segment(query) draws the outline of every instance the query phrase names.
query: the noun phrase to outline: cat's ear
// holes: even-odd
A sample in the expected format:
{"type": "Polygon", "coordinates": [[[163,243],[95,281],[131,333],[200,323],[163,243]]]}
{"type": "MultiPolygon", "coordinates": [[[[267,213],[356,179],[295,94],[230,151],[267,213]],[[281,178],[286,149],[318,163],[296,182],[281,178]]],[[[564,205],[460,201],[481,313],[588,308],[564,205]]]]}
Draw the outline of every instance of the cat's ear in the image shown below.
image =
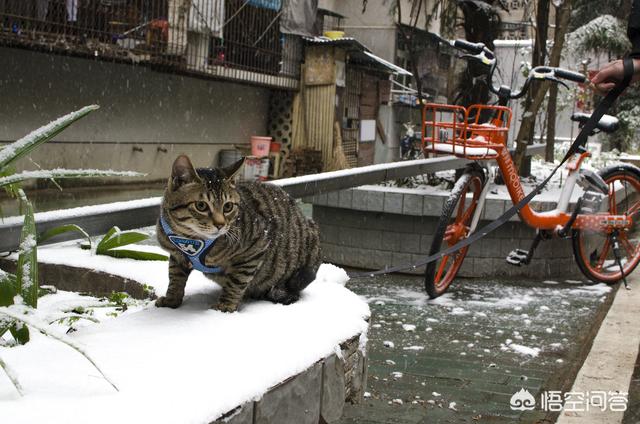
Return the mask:
{"type": "Polygon", "coordinates": [[[174,190],[187,183],[199,181],[199,178],[189,158],[185,155],[181,155],[176,158],[173,164],[171,177],[169,182],[172,189],[174,190]]]}
{"type": "Polygon", "coordinates": [[[225,177],[225,179],[233,181],[242,167],[245,161],[244,157],[235,163],[229,166],[222,169],[222,171],[225,177]]]}

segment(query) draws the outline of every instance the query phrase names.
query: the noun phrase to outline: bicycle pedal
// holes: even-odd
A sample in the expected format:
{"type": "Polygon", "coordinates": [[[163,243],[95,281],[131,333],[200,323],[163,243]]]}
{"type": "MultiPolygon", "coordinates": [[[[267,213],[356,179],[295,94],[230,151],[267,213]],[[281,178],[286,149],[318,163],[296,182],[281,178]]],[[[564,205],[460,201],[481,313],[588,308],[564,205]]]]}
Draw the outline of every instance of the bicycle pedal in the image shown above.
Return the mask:
{"type": "Polygon", "coordinates": [[[527,265],[527,260],[528,254],[529,252],[522,249],[515,249],[509,253],[505,260],[511,265],[516,266],[527,265]]]}

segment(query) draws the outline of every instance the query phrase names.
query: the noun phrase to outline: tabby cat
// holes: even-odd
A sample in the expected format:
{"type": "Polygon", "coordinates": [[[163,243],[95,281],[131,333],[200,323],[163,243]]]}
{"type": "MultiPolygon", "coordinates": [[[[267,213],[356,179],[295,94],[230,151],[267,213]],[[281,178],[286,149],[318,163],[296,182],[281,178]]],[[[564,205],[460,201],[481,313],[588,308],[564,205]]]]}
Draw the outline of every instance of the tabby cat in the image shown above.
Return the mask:
{"type": "Polygon", "coordinates": [[[243,165],[244,158],[228,168],[218,169],[194,168],[188,157],[183,155],[175,160],[161,206],[161,216],[157,225],[158,241],[170,253],[169,266],[169,284],[166,295],[157,299],[155,306],[177,308],[182,303],[186,281],[191,271],[197,269],[222,286],[222,294],[212,308],[225,312],[234,312],[245,298],[266,299],[276,303],[289,304],[298,300],[301,291],[314,279],[320,263],[319,234],[316,224],[304,216],[291,197],[282,189],[272,184],[250,183],[235,183],[234,178],[243,165]]]}

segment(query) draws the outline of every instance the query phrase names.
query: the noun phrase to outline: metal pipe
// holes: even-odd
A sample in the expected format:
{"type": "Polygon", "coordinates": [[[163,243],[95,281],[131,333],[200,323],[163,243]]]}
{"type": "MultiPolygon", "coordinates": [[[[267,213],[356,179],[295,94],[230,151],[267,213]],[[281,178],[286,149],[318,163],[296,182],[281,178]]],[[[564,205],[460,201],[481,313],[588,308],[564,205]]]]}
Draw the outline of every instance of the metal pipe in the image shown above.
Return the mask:
{"type": "MultiPolygon", "coordinates": [[[[297,198],[350,188],[439,171],[461,168],[472,161],[451,156],[444,156],[434,158],[388,163],[277,180],[270,182],[281,187],[293,197],[297,198]]],[[[124,230],[154,225],[158,217],[161,197],[139,201],[119,202],[107,208],[103,205],[90,206],[35,214],[38,234],[60,225],[75,224],[81,226],[90,236],[103,234],[115,225],[124,230]]],[[[15,250],[19,244],[22,222],[22,217],[12,217],[0,222],[0,252],[15,250]]],[[[528,145],[527,151],[528,155],[544,154],[545,144],[528,145]]],[[[79,238],[75,233],[67,233],[43,243],[52,243],[79,238]]]]}

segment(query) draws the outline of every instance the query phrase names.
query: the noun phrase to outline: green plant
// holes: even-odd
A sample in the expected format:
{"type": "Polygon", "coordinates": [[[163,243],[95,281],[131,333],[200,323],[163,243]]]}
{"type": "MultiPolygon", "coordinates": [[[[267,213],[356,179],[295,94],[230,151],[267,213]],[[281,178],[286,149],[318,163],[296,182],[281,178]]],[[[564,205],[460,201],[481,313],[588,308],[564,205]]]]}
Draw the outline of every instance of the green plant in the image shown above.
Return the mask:
{"type": "Polygon", "coordinates": [[[89,248],[91,247],[91,239],[88,233],[82,228],[75,224],[68,224],[66,225],[61,225],[48,230],[43,233],[38,235],[37,241],[39,245],[40,244],[45,241],[49,239],[64,233],[69,232],[76,232],[82,235],[87,241],[89,248]]]}
{"type": "Polygon", "coordinates": [[[126,311],[128,308],[126,301],[129,297],[128,293],[122,292],[112,292],[108,299],[110,303],[111,303],[116,306],[115,307],[121,311],[126,311]]]}
{"type": "MultiPolygon", "coordinates": [[[[81,347],[68,338],[50,332],[36,320],[36,311],[39,291],[37,257],[37,237],[33,206],[18,183],[30,179],[49,179],[85,177],[126,176],[138,176],[142,174],[132,172],[58,169],[16,172],[14,165],[17,160],[27,155],[39,146],[50,140],[76,121],[98,109],[98,105],[91,105],[66,115],[32,132],[19,140],[0,149],[0,187],[18,199],[24,218],[18,255],[17,268],[15,275],[0,270],[0,337],[9,330],[17,344],[25,344],[30,340],[29,327],[32,327],[46,335],[67,344],[87,358],[113,387],[117,389],[81,347]]],[[[50,230],[41,235],[40,241],[68,231],[79,231],[88,238],[88,235],[77,226],[69,225],[50,230]]],[[[0,357],[0,365],[21,395],[22,389],[16,376],[0,357]]]]}
{"type": "MultiPolygon", "coordinates": [[[[628,52],[631,46],[626,33],[626,25],[620,18],[609,15],[601,15],[588,22],[579,22],[574,19],[574,24],[581,25],[568,36],[568,43],[571,49],[578,55],[588,56],[592,55],[599,56],[605,55],[611,59],[622,56],[628,52]]],[[[638,101],[640,97],[640,91],[637,87],[632,85],[625,92],[615,107],[609,113],[614,115],[620,120],[620,129],[604,138],[608,143],[608,148],[626,152],[635,150],[639,147],[634,144],[636,132],[640,125],[638,101]]],[[[608,8],[614,11],[618,9],[608,1],[604,1],[605,5],[609,4],[608,8]]],[[[600,8],[595,9],[590,12],[599,13],[600,8]]]]}
{"type": "Polygon", "coordinates": [[[124,249],[119,248],[134,243],[145,240],[150,237],[146,234],[134,231],[121,231],[117,226],[113,226],[106,234],[98,244],[96,248],[96,254],[109,256],[117,258],[126,258],[138,260],[168,260],[167,256],[162,254],[124,249]]]}

